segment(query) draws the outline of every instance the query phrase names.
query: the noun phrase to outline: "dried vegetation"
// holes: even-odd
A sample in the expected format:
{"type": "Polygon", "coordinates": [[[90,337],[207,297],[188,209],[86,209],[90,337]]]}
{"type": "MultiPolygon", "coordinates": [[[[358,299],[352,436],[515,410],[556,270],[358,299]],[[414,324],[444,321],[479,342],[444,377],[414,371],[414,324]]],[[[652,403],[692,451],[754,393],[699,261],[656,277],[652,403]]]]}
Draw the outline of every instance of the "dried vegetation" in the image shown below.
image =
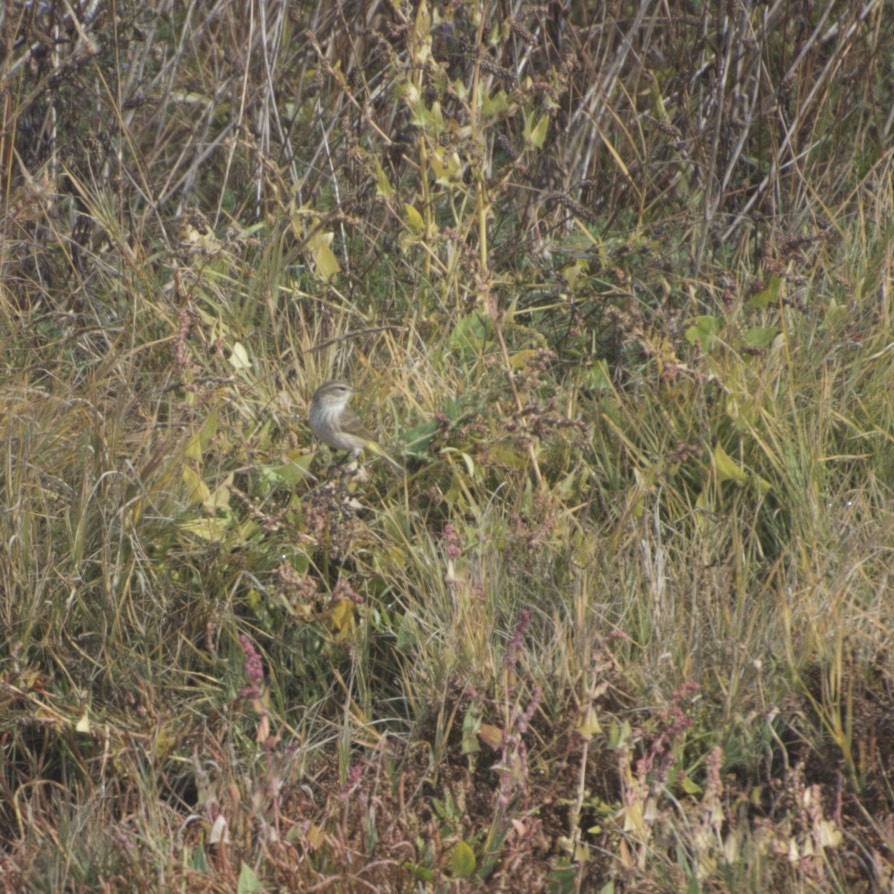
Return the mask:
{"type": "Polygon", "coordinates": [[[241,2],[8,2],[0,12],[0,406],[4,432],[0,473],[0,880],[3,890],[84,891],[889,891],[894,884],[892,504],[894,18],[884,0],[614,0],[529,3],[241,2]],[[305,420],[308,394],[334,376],[362,387],[361,412],[408,471],[396,476],[379,461],[345,464],[314,444],[305,420]]]}

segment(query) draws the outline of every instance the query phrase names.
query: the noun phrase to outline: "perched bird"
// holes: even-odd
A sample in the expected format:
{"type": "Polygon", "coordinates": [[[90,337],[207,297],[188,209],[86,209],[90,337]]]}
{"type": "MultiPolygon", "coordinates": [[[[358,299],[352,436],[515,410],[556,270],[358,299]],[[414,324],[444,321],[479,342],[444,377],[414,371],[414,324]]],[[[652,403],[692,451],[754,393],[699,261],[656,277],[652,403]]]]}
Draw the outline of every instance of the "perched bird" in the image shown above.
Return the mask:
{"type": "Polygon", "coordinates": [[[396,469],[402,470],[402,466],[396,462],[380,447],[375,438],[363,425],[347,404],[351,397],[358,390],[342,382],[330,381],[318,388],[312,397],[309,415],[310,424],[315,437],[333,449],[348,451],[356,458],[365,450],[381,456],[396,469]]]}

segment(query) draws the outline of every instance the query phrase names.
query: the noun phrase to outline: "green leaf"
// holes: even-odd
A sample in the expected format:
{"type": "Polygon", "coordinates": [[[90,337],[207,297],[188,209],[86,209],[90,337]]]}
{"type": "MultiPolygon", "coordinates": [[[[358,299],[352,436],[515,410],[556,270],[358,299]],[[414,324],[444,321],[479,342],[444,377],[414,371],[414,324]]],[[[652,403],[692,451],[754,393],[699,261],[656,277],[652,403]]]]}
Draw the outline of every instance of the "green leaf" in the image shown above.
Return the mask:
{"type": "Polygon", "coordinates": [[[387,175],[381,165],[377,158],[374,163],[376,176],[376,195],[390,200],[394,195],[395,191],[387,175]]]}
{"type": "Polygon", "coordinates": [[[414,875],[420,880],[427,883],[433,882],[435,878],[434,872],[430,869],[419,864],[414,864],[408,861],[404,863],[404,868],[413,872],[414,875]]]}
{"type": "Polygon", "coordinates": [[[601,358],[595,361],[589,369],[584,373],[582,384],[588,389],[595,391],[614,391],[611,374],[607,361],[601,358]]]}
{"type": "Polygon", "coordinates": [[[615,750],[628,747],[632,736],[632,729],[631,725],[627,720],[623,720],[620,724],[616,721],[612,719],[608,739],[608,749],[615,750]]]}
{"type": "Polygon", "coordinates": [[[678,778],[678,783],[681,787],[684,793],[692,796],[700,794],[702,792],[702,788],[686,774],[683,774],[682,780],[678,778]]]}
{"type": "Polygon", "coordinates": [[[404,454],[419,459],[427,457],[430,445],[439,429],[438,423],[433,420],[429,420],[404,433],[401,439],[404,445],[404,454]]]}
{"type": "Polygon", "coordinates": [[[576,284],[583,276],[589,272],[589,266],[586,260],[578,259],[574,263],[568,265],[561,270],[562,274],[572,291],[575,289],[576,284]]]}
{"type": "Polygon", "coordinates": [[[494,96],[480,95],[481,103],[481,110],[483,117],[490,117],[501,114],[507,110],[509,106],[509,99],[505,91],[501,89],[494,96]]]}
{"type": "Polygon", "coordinates": [[[481,720],[480,715],[476,709],[472,708],[465,714],[463,720],[461,753],[466,754],[480,753],[481,749],[477,734],[481,724],[481,720]]]}
{"type": "Polygon", "coordinates": [[[313,454],[305,454],[296,457],[289,462],[260,466],[260,473],[267,486],[276,486],[280,485],[291,486],[296,485],[307,478],[309,474],[309,466],[313,459],[313,454]]]}
{"type": "Polygon", "coordinates": [[[762,349],[768,347],[774,340],[781,331],[779,327],[755,327],[747,331],[744,335],[744,341],[746,345],[752,348],[762,349]]]}
{"type": "Polygon", "coordinates": [[[253,869],[247,864],[242,862],[239,877],[237,884],[237,894],[257,894],[263,890],[259,880],[253,869]]]}
{"type": "Polygon", "coordinates": [[[544,145],[549,127],[550,119],[548,114],[542,117],[537,123],[532,130],[529,137],[530,141],[536,148],[540,149],[544,145]]]}
{"type": "Polygon", "coordinates": [[[573,894],[577,889],[577,880],[579,872],[579,868],[575,865],[567,865],[567,860],[563,858],[558,866],[550,872],[547,882],[549,894],[573,894]]]}
{"type": "Polygon", "coordinates": [[[450,870],[453,877],[458,878],[468,878],[474,873],[476,866],[476,858],[473,849],[466,842],[461,840],[457,844],[454,848],[450,860],[450,870]]]}
{"type": "Polygon", "coordinates": [[[178,522],[178,529],[185,534],[210,542],[217,542],[223,539],[231,522],[227,517],[206,518],[202,517],[178,522]]]}
{"type": "Polygon", "coordinates": [[[185,858],[185,864],[190,866],[198,872],[203,873],[208,872],[208,865],[204,849],[201,845],[192,850],[190,854],[189,850],[186,852],[190,855],[185,858]]]}
{"type": "Polygon", "coordinates": [[[693,324],[685,331],[685,338],[692,346],[699,345],[703,353],[707,354],[712,347],[718,333],[722,327],[722,322],[713,316],[700,316],[693,319],[693,324]]]}
{"type": "Polygon", "coordinates": [[[436,182],[445,187],[450,187],[457,183],[461,183],[463,174],[463,166],[458,154],[454,152],[447,156],[441,151],[432,151],[429,160],[436,182]]]}
{"type": "Polygon", "coordinates": [[[458,322],[450,336],[449,343],[451,348],[467,356],[475,357],[480,353],[490,333],[489,320],[480,312],[476,311],[463,318],[458,322]]]}
{"type": "Polygon", "coordinates": [[[187,458],[194,460],[201,465],[203,450],[216,435],[218,428],[218,418],[217,411],[213,411],[204,421],[199,431],[194,434],[189,440],[185,449],[185,454],[187,458]]]}
{"type": "Polygon", "coordinates": [[[746,302],[748,306],[761,309],[767,308],[771,303],[775,304],[778,300],[782,280],[779,276],[774,275],[770,277],[768,285],[761,291],[754,295],[746,302]]]}
{"type": "Polygon", "coordinates": [[[836,329],[848,319],[849,315],[846,307],[840,305],[834,298],[828,304],[823,321],[824,328],[836,329]]]}

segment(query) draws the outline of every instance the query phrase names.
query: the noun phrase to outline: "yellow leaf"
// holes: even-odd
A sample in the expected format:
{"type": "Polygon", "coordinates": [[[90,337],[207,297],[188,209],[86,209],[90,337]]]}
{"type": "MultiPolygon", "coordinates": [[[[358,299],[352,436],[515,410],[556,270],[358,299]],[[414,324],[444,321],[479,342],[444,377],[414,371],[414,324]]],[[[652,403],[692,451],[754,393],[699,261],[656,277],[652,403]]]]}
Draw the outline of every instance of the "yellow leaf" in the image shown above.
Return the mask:
{"type": "Polygon", "coordinates": [[[333,232],[316,232],[307,243],[317,274],[325,280],[330,280],[340,272],[340,265],[331,247],[334,236],[333,232]]]}
{"type": "Polygon", "coordinates": [[[201,464],[202,454],[202,450],[201,435],[197,431],[189,440],[186,445],[184,453],[187,459],[192,460],[198,464],[201,464]]]}
{"type": "Polygon", "coordinates": [[[348,599],[343,598],[336,601],[332,607],[329,614],[332,625],[337,641],[346,638],[353,632],[354,625],[354,603],[348,599]]]}
{"type": "Polygon", "coordinates": [[[178,527],[181,531],[206,541],[215,542],[222,539],[229,525],[229,519],[222,517],[213,518],[209,517],[189,520],[179,523],[178,527]]]}
{"type": "Polygon", "coordinates": [[[504,740],[504,733],[502,729],[496,726],[482,722],[477,732],[478,736],[483,743],[495,750],[501,746],[504,740]]]}
{"type": "Polygon", "coordinates": [[[836,847],[840,845],[842,841],[842,833],[833,821],[829,820],[821,820],[814,826],[814,833],[819,844],[823,847],[836,847]]]}
{"type": "Polygon", "coordinates": [[[540,352],[534,349],[524,349],[517,352],[510,357],[510,367],[513,369],[525,369],[531,359],[536,357],[540,352]]]}
{"type": "Polygon", "coordinates": [[[194,434],[189,440],[185,449],[185,454],[187,458],[195,461],[197,465],[201,465],[202,456],[202,452],[205,446],[216,436],[218,428],[218,419],[217,412],[213,411],[204,421],[199,431],[194,434]]]}
{"type": "Polygon", "coordinates": [[[590,850],[588,844],[584,842],[577,842],[575,847],[574,854],[572,859],[576,862],[581,863],[589,862],[590,858],[590,850]]]}
{"type": "Polygon", "coordinates": [[[746,483],[749,478],[748,473],[741,469],[729,455],[728,455],[719,444],[715,447],[714,454],[714,461],[719,481],[724,481],[729,480],[741,484],[746,483]]]}
{"type": "Polygon", "coordinates": [[[412,205],[408,203],[404,203],[404,210],[408,226],[413,230],[417,232],[422,232],[425,226],[422,216],[418,210],[412,205]]]}
{"type": "Polygon", "coordinates": [[[413,28],[410,34],[409,46],[412,58],[415,64],[420,65],[430,56],[432,43],[431,30],[432,21],[430,12],[426,2],[421,2],[418,8],[413,28]]]}
{"type": "Polygon", "coordinates": [[[211,495],[210,489],[197,472],[190,465],[184,465],[182,472],[183,481],[187,489],[188,499],[192,502],[203,503],[209,499],[211,495]]]}
{"type": "Polygon", "coordinates": [[[595,735],[602,731],[595,709],[591,706],[587,710],[586,714],[578,728],[577,731],[585,740],[589,741],[595,735]]]}
{"type": "Polygon", "coordinates": [[[531,142],[537,149],[542,148],[546,139],[550,121],[549,114],[543,116],[531,132],[530,137],[531,142]]]}
{"type": "Polygon", "coordinates": [[[311,823],[306,834],[306,841],[314,851],[318,849],[325,843],[326,838],[324,830],[315,824],[311,823]]]}
{"type": "Polygon", "coordinates": [[[229,509],[231,493],[230,488],[233,481],[233,474],[231,473],[224,482],[223,482],[209,495],[208,499],[203,501],[203,506],[209,513],[214,514],[218,509],[229,509]]]}
{"type": "Polygon", "coordinates": [[[377,158],[375,161],[375,167],[377,187],[376,194],[390,200],[394,195],[394,188],[377,158]]]}
{"type": "Polygon", "coordinates": [[[642,834],[646,828],[643,815],[643,805],[641,801],[633,801],[624,811],[624,824],[623,828],[624,832],[633,832],[638,834],[642,834]]]}
{"type": "Polygon", "coordinates": [[[236,342],[233,347],[229,360],[230,365],[238,370],[251,368],[251,363],[245,348],[241,343],[236,342]]]}

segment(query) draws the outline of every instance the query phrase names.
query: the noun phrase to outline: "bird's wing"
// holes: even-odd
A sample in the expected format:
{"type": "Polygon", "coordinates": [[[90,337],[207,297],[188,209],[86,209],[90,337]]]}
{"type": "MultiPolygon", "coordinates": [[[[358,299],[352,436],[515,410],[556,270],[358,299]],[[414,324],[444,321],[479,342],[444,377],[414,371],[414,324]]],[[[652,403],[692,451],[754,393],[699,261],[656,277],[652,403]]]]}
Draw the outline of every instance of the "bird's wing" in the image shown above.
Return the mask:
{"type": "Polygon", "coordinates": [[[342,430],[350,434],[368,441],[375,442],[375,438],[363,425],[357,416],[350,409],[345,409],[342,413],[339,423],[342,430]]]}

